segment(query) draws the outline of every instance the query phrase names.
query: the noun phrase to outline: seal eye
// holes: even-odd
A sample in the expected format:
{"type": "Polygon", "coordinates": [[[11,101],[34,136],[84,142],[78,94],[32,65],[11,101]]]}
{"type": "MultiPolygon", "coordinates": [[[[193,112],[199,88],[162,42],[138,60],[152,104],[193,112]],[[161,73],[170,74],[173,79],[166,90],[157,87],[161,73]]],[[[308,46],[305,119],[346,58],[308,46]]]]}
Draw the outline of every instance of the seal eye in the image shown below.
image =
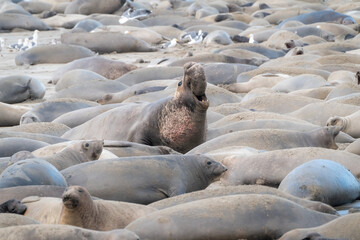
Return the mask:
{"type": "Polygon", "coordinates": [[[88,148],[89,147],[89,143],[85,143],[85,147],[88,148]]]}
{"type": "Polygon", "coordinates": [[[84,191],[82,189],[78,189],[78,193],[79,191],[80,193],[84,191]]]}
{"type": "Polygon", "coordinates": [[[179,83],[178,81],[178,86],[181,86],[182,85],[182,81],[180,81],[179,83]]]}
{"type": "Polygon", "coordinates": [[[212,163],[213,162],[209,161],[208,160],[207,165],[211,165],[212,163]]]}

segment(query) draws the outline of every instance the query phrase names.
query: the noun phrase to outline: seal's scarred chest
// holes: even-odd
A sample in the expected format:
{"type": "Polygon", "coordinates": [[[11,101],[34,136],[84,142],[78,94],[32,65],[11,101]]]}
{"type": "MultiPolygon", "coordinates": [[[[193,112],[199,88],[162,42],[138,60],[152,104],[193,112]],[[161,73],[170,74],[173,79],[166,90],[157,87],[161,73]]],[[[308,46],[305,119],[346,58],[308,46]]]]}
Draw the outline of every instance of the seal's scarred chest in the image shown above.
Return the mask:
{"type": "Polygon", "coordinates": [[[167,105],[162,109],[159,119],[159,128],[161,141],[166,145],[178,151],[182,152],[187,149],[189,145],[198,144],[197,138],[201,138],[201,142],[203,139],[204,124],[199,124],[198,119],[200,118],[193,112],[192,112],[185,106],[167,105]]]}

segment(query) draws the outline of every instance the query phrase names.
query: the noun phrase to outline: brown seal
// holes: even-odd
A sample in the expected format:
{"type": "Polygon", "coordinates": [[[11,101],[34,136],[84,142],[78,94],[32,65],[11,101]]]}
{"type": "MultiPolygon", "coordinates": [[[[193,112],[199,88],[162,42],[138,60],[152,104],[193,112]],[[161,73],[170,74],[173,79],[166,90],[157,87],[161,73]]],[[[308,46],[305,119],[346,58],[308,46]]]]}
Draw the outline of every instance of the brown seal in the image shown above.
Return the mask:
{"type": "Polygon", "coordinates": [[[146,215],[157,210],[154,208],[145,206],[138,204],[113,201],[103,200],[93,200],[91,197],[89,192],[84,187],[78,186],[72,186],[67,188],[63,194],[62,199],[63,205],[59,223],[62,224],[72,225],[84,228],[103,231],[124,228],[131,222],[138,218],[146,215]]]}

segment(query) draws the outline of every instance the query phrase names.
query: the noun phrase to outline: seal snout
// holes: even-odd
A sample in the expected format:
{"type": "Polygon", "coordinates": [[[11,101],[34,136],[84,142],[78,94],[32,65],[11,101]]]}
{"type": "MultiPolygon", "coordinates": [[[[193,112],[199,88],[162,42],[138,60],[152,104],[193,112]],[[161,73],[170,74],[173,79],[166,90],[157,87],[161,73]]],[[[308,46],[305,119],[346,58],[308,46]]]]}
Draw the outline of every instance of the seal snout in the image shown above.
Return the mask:
{"type": "Polygon", "coordinates": [[[64,206],[69,209],[73,209],[77,207],[79,205],[79,201],[75,198],[72,197],[71,194],[65,194],[62,199],[64,206]]]}

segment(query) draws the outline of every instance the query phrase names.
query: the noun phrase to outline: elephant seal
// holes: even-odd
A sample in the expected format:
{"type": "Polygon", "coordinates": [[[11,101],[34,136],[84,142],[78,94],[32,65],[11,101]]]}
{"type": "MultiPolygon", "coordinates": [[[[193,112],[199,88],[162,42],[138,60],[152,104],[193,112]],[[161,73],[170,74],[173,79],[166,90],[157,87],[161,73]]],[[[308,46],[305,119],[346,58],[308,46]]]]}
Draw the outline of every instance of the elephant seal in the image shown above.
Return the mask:
{"type": "Polygon", "coordinates": [[[42,45],[36,46],[24,52],[18,54],[15,58],[15,64],[19,66],[24,64],[31,65],[47,63],[67,63],[77,59],[94,56],[96,54],[85,47],[73,45],[62,44],[42,45]]]}
{"type": "Polygon", "coordinates": [[[65,124],[50,122],[33,122],[35,123],[31,123],[10,127],[6,129],[6,130],[14,132],[18,132],[33,133],[45,134],[59,137],[69,130],[70,128],[64,125],[65,124]]]}
{"type": "Polygon", "coordinates": [[[65,187],[56,186],[52,185],[28,185],[26,186],[20,186],[5,188],[1,188],[0,191],[0,202],[2,202],[12,198],[21,199],[23,199],[30,196],[49,197],[54,197],[61,198],[62,195],[65,189],[65,187]]]}
{"type": "Polygon", "coordinates": [[[355,240],[360,238],[360,232],[358,227],[360,223],[360,213],[351,214],[344,216],[340,217],[334,220],[320,226],[312,228],[308,228],[294,229],[288,232],[282,236],[279,240],[302,240],[307,239],[308,236],[313,233],[318,233],[327,238],[345,239],[350,240],[355,240]]]}
{"type": "Polygon", "coordinates": [[[38,224],[40,223],[30,218],[18,214],[6,213],[2,213],[4,214],[0,214],[0,229],[3,228],[14,226],[26,225],[33,224],[38,224]]]}
{"type": "Polygon", "coordinates": [[[72,225],[88,229],[103,231],[125,228],[130,223],[140,217],[146,216],[148,214],[157,210],[151,207],[145,206],[138,204],[121,202],[102,200],[92,200],[92,199],[88,191],[84,188],[80,186],[71,186],[66,189],[62,196],[62,201],[63,205],[59,223],[62,224],[72,225]]]}
{"type": "Polygon", "coordinates": [[[112,159],[83,163],[68,168],[61,171],[69,185],[79,185],[87,188],[91,195],[104,199],[146,204],[165,198],[193,191],[204,189],[212,182],[219,178],[226,169],[223,165],[204,155],[161,155],[157,156],[144,156],[112,159]],[[104,184],[107,187],[103,189],[104,184]],[[135,176],[136,180],[133,180],[135,176]]]}
{"type": "Polygon", "coordinates": [[[8,138],[12,137],[25,138],[34,140],[47,143],[50,144],[55,144],[61,142],[67,141],[68,140],[64,139],[54,136],[48,135],[49,134],[33,133],[24,132],[18,131],[20,132],[11,131],[3,130],[5,131],[0,131],[0,138],[8,138]]]}
{"type": "Polygon", "coordinates": [[[347,146],[345,150],[348,152],[355,154],[360,155],[360,140],[358,139],[356,140],[348,146],[347,146]]]}
{"type": "Polygon", "coordinates": [[[84,108],[93,107],[91,106],[96,106],[99,104],[79,99],[71,98],[62,98],[60,99],[50,100],[40,103],[36,105],[29,111],[22,115],[20,120],[20,124],[26,124],[36,122],[50,122],[61,115],[65,113],[84,108]]]}
{"type": "Polygon", "coordinates": [[[26,138],[12,137],[8,137],[6,138],[0,138],[0,157],[9,157],[16,153],[20,151],[26,150],[27,151],[33,151],[35,150],[50,145],[46,143],[39,141],[26,138]]]}
{"type": "Polygon", "coordinates": [[[136,220],[128,225],[126,229],[133,231],[143,239],[209,239],[276,239],[286,232],[299,226],[308,227],[312,227],[321,225],[337,218],[337,216],[317,212],[303,207],[293,202],[283,198],[271,195],[253,194],[240,194],[199,200],[163,209],[136,220]],[[282,219],[282,221],[274,221],[274,218],[282,219]]]}
{"type": "Polygon", "coordinates": [[[126,1],[124,0],[110,0],[103,2],[99,2],[95,0],[75,0],[68,4],[64,12],[66,14],[78,14],[89,15],[93,13],[107,13],[109,14],[114,12],[123,6],[126,1]]]}
{"type": "Polygon", "coordinates": [[[59,171],[71,166],[85,162],[91,161],[98,160],[102,152],[103,148],[103,140],[90,140],[92,141],[86,140],[88,141],[81,141],[63,149],[63,150],[51,156],[43,157],[42,159],[50,163],[59,170],[59,171]]]}
{"type": "Polygon", "coordinates": [[[326,125],[329,126],[339,126],[341,131],[346,133],[355,138],[359,138],[360,137],[360,133],[359,126],[357,126],[357,124],[360,120],[360,110],[359,110],[350,115],[343,117],[337,116],[331,117],[327,120],[326,125]]]}
{"type": "Polygon", "coordinates": [[[210,198],[223,196],[243,194],[266,194],[273,195],[287,199],[310,209],[321,212],[332,214],[336,214],[336,210],[330,206],[321,202],[311,201],[304,199],[295,197],[289,194],[284,193],[276,188],[258,185],[241,185],[239,186],[225,186],[220,188],[210,189],[206,189],[189,193],[183,194],[169,198],[157,201],[148,205],[149,206],[159,209],[159,210],[182,204],[189,202],[210,198]]]}
{"type": "Polygon", "coordinates": [[[286,176],[290,172],[295,168],[314,159],[326,159],[338,162],[340,164],[344,165],[352,174],[358,178],[360,177],[360,166],[358,163],[360,160],[360,156],[345,151],[341,151],[317,147],[303,147],[299,148],[291,148],[265,152],[250,156],[229,156],[221,161],[229,170],[224,174],[220,180],[225,185],[261,184],[262,185],[277,187],[286,176]]]}
{"type": "Polygon", "coordinates": [[[54,74],[51,81],[55,85],[62,75],[67,72],[76,69],[83,69],[95,72],[108,79],[114,79],[118,78],[124,74],[137,68],[136,66],[131,64],[127,64],[121,61],[116,61],[104,58],[96,55],[91,57],[78,59],[71,62],[59,68],[54,74]]]}
{"type": "Polygon", "coordinates": [[[95,29],[101,26],[103,26],[103,24],[96,20],[92,19],[85,19],[80,21],[73,27],[72,31],[83,31],[90,32],[95,29]]]}
{"type": "Polygon", "coordinates": [[[24,113],[30,110],[30,108],[29,107],[13,105],[0,102],[0,126],[11,126],[18,125],[21,117],[24,113]]]}
{"type": "Polygon", "coordinates": [[[318,129],[312,130],[305,132],[287,130],[269,129],[258,129],[241,131],[225,134],[208,141],[192,149],[188,154],[194,154],[205,153],[217,149],[230,146],[236,146],[240,145],[245,146],[252,147],[256,149],[269,151],[274,150],[298,147],[322,147],[334,149],[338,148],[335,142],[335,138],[339,133],[339,128],[335,127],[321,127],[318,129]]]}
{"type": "Polygon", "coordinates": [[[41,99],[44,97],[46,89],[45,85],[39,80],[28,76],[22,75],[15,75],[11,76],[0,78],[0,102],[9,103],[19,103],[25,101],[29,99],[33,100],[37,99],[41,99]]]}
{"type": "Polygon", "coordinates": [[[22,202],[16,199],[12,199],[0,204],[0,213],[10,213],[19,214],[23,215],[25,212],[27,208],[24,204],[20,203],[22,202]]]}
{"type": "Polygon", "coordinates": [[[63,74],[59,80],[57,82],[55,87],[55,91],[57,92],[75,85],[81,85],[83,86],[90,82],[95,81],[103,80],[107,80],[107,79],[99,74],[95,73],[95,72],[83,69],[76,69],[67,72],[63,74]]]}
{"type": "Polygon", "coordinates": [[[5,188],[10,187],[30,185],[52,185],[64,187],[68,187],[66,181],[59,171],[52,165],[44,160],[39,159],[35,159],[31,160],[28,159],[26,160],[19,161],[10,166],[3,171],[0,176],[0,188],[5,188]]]}
{"type": "Polygon", "coordinates": [[[184,65],[184,78],[178,83],[178,87],[173,97],[167,97],[151,103],[143,103],[139,104],[133,103],[108,111],[65,133],[63,137],[69,139],[94,139],[117,140],[122,140],[140,143],[153,146],[164,145],[169,147],[181,153],[185,153],[205,140],[205,132],[207,127],[206,118],[206,112],[209,106],[209,102],[205,93],[207,83],[204,71],[201,65],[193,62],[184,65]],[[89,131],[89,129],[96,129],[96,131],[89,131]],[[126,118],[116,116],[129,116],[126,118]]]}
{"type": "Polygon", "coordinates": [[[80,32],[78,33],[63,33],[61,36],[61,41],[62,43],[78,45],[85,47],[100,54],[107,53],[115,52],[119,53],[128,52],[153,52],[157,50],[152,47],[146,42],[140,39],[134,37],[128,34],[124,34],[119,32],[94,32],[90,33],[84,32],[80,32]],[[116,41],[105,41],[105,39],[116,39],[116,41]],[[104,41],[101,40],[104,39],[104,41]]]}
{"type": "Polygon", "coordinates": [[[292,170],[281,182],[278,189],[284,192],[298,197],[316,201],[320,201],[333,206],[345,204],[356,200],[360,194],[360,184],[353,174],[342,165],[333,161],[322,159],[315,159],[299,166],[292,170]]]}
{"type": "Polygon", "coordinates": [[[320,11],[315,11],[308,13],[303,14],[293,17],[287,19],[281,22],[277,27],[281,27],[286,23],[290,21],[297,21],[301,22],[305,24],[310,24],[318,22],[332,22],[340,24],[348,25],[351,24],[355,24],[356,22],[351,16],[331,10],[324,10],[320,11]]]}
{"type": "Polygon", "coordinates": [[[16,28],[19,28],[29,30],[36,30],[36,29],[41,31],[44,30],[51,30],[52,28],[38,18],[31,15],[20,14],[12,13],[1,13],[0,16],[0,30],[12,30],[16,28]]]}
{"type": "Polygon", "coordinates": [[[29,224],[31,225],[15,226],[3,228],[0,228],[0,240],[16,240],[39,239],[45,239],[60,240],[64,239],[73,240],[81,239],[94,240],[139,240],[139,237],[131,231],[123,229],[119,229],[110,231],[97,231],[80,228],[66,225],[50,224],[29,224]]]}

